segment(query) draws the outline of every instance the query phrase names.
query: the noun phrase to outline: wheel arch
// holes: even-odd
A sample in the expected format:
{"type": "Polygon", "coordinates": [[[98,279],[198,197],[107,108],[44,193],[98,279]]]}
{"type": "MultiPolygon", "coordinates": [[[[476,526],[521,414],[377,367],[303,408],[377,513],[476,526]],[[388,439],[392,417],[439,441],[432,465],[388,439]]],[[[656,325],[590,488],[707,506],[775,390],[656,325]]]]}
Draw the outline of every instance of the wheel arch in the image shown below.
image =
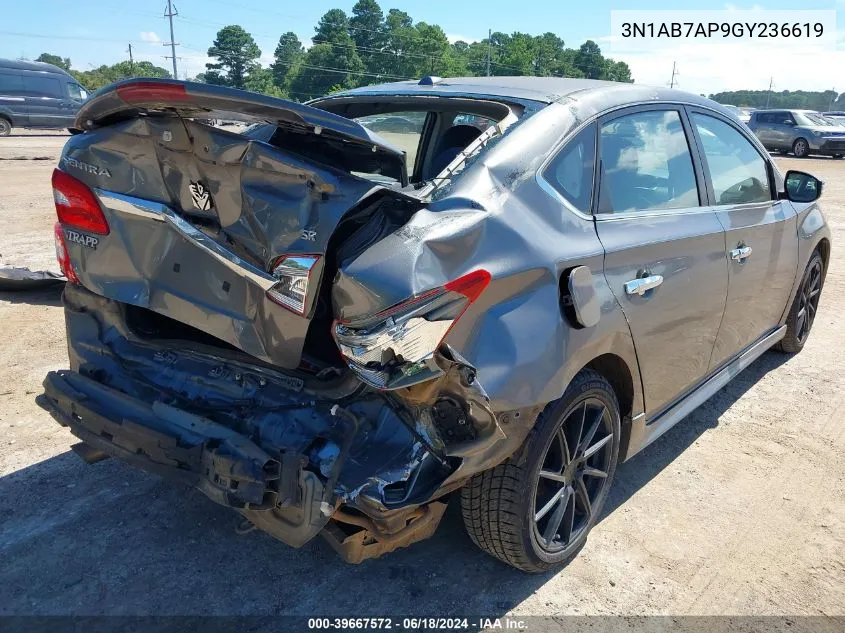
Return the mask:
{"type": "Polygon", "coordinates": [[[631,432],[633,410],[636,399],[635,391],[636,387],[631,368],[622,357],[612,352],[608,352],[600,355],[588,362],[582,369],[590,369],[597,372],[608,381],[616,396],[619,404],[621,423],[621,434],[619,452],[619,459],[620,463],[626,459],[631,432]]]}
{"type": "Polygon", "coordinates": [[[827,237],[822,237],[819,241],[814,250],[818,250],[822,258],[824,266],[824,273],[828,272],[827,271],[830,259],[830,252],[831,246],[830,241],[827,237]]]}

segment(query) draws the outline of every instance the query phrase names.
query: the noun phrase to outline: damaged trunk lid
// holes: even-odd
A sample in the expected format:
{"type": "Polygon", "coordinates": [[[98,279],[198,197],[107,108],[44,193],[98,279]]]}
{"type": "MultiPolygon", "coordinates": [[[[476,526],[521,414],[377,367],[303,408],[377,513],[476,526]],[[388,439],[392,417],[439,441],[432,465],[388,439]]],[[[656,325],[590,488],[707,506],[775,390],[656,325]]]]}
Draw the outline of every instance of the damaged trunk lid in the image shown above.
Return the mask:
{"type": "MultiPolygon", "coordinates": [[[[223,87],[166,80],[131,80],[102,89],[80,111],[76,126],[87,132],[69,139],[58,168],[89,189],[106,220],[106,229],[92,232],[59,214],[70,265],[81,283],[104,297],[149,309],[202,330],[262,360],[290,369],[299,367],[308,326],[318,310],[329,310],[319,302],[321,284],[333,271],[330,241],[342,220],[364,211],[371,216],[380,205],[418,209],[420,201],[397,190],[408,183],[404,154],[352,120],[301,104],[223,87]],[[256,125],[241,132],[201,123],[207,119],[238,120],[256,125]]],[[[53,177],[57,208],[75,203],[74,183],[53,177]]]]}

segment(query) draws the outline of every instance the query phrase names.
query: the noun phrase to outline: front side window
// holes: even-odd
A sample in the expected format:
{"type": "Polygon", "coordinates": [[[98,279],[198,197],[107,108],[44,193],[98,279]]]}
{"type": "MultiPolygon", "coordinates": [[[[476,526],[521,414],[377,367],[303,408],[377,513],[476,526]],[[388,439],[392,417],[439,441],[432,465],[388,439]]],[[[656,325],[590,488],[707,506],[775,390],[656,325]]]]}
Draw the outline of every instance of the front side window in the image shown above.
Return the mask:
{"type": "Polygon", "coordinates": [[[716,205],[738,204],[767,201],[771,199],[771,193],[766,162],[752,144],[738,131],[730,125],[714,117],[698,113],[692,113],[692,119],[702,143],[706,165],[712,184],[716,205]]]}
{"type": "Polygon", "coordinates": [[[595,125],[590,125],[569,141],[559,153],[555,156],[542,173],[543,178],[573,206],[578,210],[589,214],[592,196],[592,186],[595,155],[595,125]]]}
{"type": "Polygon", "coordinates": [[[676,110],[639,112],[614,119],[602,125],[600,134],[601,184],[599,203],[599,213],[618,213],[638,211],[681,209],[700,206],[698,190],[689,147],[679,114],[676,110]]]}
{"type": "Polygon", "coordinates": [[[405,152],[408,175],[413,174],[418,150],[427,112],[423,111],[409,111],[365,116],[354,119],[360,124],[383,138],[405,152]]]}
{"type": "Polygon", "coordinates": [[[79,84],[73,83],[67,83],[69,97],[75,100],[83,101],[87,99],[88,95],[86,91],[79,84]]]}

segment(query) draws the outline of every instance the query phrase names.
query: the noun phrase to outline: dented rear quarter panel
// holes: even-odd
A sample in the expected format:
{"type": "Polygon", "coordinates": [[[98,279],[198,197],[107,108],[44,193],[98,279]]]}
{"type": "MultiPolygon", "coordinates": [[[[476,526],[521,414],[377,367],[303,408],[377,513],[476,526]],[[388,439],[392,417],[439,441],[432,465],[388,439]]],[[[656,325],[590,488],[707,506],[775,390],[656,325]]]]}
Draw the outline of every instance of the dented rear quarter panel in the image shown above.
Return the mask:
{"type": "MultiPolygon", "coordinates": [[[[574,375],[597,356],[615,354],[627,365],[633,381],[634,400],[629,414],[642,411],[642,392],[632,339],[625,319],[603,276],[603,251],[591,220],[574,215],[540,186],[535,176],[540,165],[582,119],[567,104],[552,104],[520,123],[476,161],[424,209],[417,212],[403,228],[374,245],[339,270],[333,293],[337,317],[348,318],[371,314],[480,267],[490,272],[493,281],[451,330],[446,340],[478,371],[478,379],[488,395],[494,412],[535,408],[561,396],[574,375]],[[595,327],[576,328],[561,312],[561,281],[565,272],[580,264],[590,267],[601,316],[595,327]]],[[[509,416],[510,423],[503,428],[514,451],[536,418],[528,415],[523,423],[509,416]]]]}

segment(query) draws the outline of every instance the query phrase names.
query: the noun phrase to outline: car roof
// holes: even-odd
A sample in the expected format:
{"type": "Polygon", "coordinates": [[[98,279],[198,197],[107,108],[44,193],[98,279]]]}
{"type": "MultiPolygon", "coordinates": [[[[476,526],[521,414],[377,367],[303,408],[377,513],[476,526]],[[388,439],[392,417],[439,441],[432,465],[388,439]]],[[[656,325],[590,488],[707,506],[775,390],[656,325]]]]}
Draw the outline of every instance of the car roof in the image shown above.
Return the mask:
{"type": "Polygon", "coordinates": [[[547,104],[563,100],[587,95],[597,96],[606,93],[608,106],[645,101],[677,101],[711,107],[716,103],[698,95],[670,89],[639,84],[576,78],[521,76],[493,76],[481,77],[427,78],[366,86],[334,94],[320,100],[346,96],[380,96],[384,95],[403,96],[425,95],[452,96],[472,96],[531,101],[547,104]]]}
{"type": "Polygon", "coordinates": [[[5,69],[34,71],[51,73],[64,75],[68,77],[72,77],[69,73],[54,65],[44,62],[36,62],[21,60],[0,59],[0,68],[5,69]]]}

